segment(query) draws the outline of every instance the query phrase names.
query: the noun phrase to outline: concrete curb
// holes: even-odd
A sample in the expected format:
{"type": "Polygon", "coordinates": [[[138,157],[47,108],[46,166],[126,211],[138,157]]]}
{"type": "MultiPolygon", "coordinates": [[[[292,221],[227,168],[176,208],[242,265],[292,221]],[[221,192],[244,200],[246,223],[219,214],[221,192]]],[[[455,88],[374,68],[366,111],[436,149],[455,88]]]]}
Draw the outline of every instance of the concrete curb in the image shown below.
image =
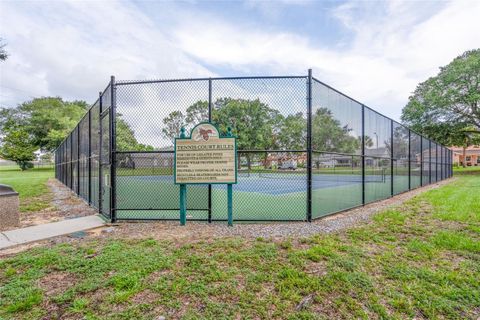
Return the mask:
{"type": "Polygon", "coordinates": [[[105,221],[98,215],[89,216],[71,219],[45,224],[7,231],[0,233],[0,250],[21,244],[48,239],[54,237],[99,227],[105,225],[105,221]]]}

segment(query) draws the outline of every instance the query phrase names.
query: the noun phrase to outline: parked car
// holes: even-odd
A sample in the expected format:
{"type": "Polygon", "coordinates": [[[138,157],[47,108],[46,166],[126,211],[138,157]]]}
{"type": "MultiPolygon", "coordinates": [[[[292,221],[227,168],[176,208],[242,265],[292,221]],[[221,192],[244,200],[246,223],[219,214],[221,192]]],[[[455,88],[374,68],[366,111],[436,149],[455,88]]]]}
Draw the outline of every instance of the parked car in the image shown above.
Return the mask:
{"type": "Polygon", "coordinates": [[[297,168],[297,161],[293,160],[288,160],[284,161],[281,161],[283,162],[279,165],[278,169],[285,170],[296,170],[297,168]]]}

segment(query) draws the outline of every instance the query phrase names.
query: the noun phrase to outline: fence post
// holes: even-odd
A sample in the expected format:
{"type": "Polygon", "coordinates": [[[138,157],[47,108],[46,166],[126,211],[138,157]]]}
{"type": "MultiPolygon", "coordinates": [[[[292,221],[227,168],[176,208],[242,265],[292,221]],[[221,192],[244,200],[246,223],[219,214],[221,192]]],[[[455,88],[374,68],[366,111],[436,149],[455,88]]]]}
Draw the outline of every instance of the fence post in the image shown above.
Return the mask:
{"type": "Polygon", "coordinates": [[[393,126],[394,128],[394,122],[395,121],[391,120],[391,151],[390,149],[391,157],[391,168],[390,173],[391,177],[390,182],[391,196],[395,195],[394,194],[394,151],[394,131],[393,126]]]}
{"type": "Polygon", "coordinates": [[[431,154],[431,140],[428,140],[428,145],[429,161],[429,184],[431,184],[432,180],[431,163],[432,163],[431,159],[432,161],[431,154]]]}
{"type": "MultiPolygon", "coordinates": [[[[209,78],[208,85],[208,122],[212,122],[212,80],[213,79],[209,78]]],[[[212,223],[212,187],[210,183],[208,186],[208,223],[212,223]]],[[[234,155],[237,156],[237,155],[238,154],[234,155]]]]}
{"type": "Polygon", "coordinates": [[[440,169],[439,180],[441,181],[443,178],[443,147],[441,146],[437,147],[439,148],[440,160],[440,169]]]}
{"type": "Polygon", "coordinates": [[[98,117],[99,121],[98,144],[99,142],[98,157],[98,207],[99,213],[103,215],[102,208],[103,197],[102,196],[102,185],[103,181],[102,174],[102,151],[103,146],[102,139],[103,132],[101,117],[102,110],[103,106],[102,99],[102,92],[99,92],[99,110],[98,117]]]}
{"type": "Polygon", "coordinates": [[[77,190],[76,194],[79,195],[80,195],[80,123],[78,123],[76,129],[75,129],[77,133],[77,190]]]}
{"type": "Polygon", "coordinates": [[[420,187],[423,186],[423,136],[420,135],[420,187]]]}
{"type": "Polygon", "coordinates": [[[110,120],[110,146],[109,150],[111,155],[110,172],[110,184],[111,188],[110,193],[110,215],[112,223],[116,222],[116,90],[115,77],[111,76],[110,86],[111,94],[111,99],[110,120]]]}
{"type": "Polygon", "coordinates": [[[452,177],[453,175],[453,150],[450,150],[449,153],[449,162],[450,160],[449,165],[449,177],[452,177]]]}
{"type": "Polygon", "coordinates": [[[88,160],[88,202],[90,206],[92,202],[91,199],[91,153],[91,110],[93,109],[90,109],[88,113],[88,160]]]}
{"type": "Polygon", "coordinates": [[[307,221],[310,222],[312,221],[312,69],[308,69],[307,96],[307,221]]]}
{"type": "Polygon", "coordinates": [[[408,189],[411,190],[411,132],[409,128],[408,131],[408,189]]]}
{"type": "Polygon", "coordinates": [[[361,111],[361,115],[362,127],[361,131],[362,137],[361,141],[362,143],[361,149],[362,157],[362,205],[365,205],[365,162],[366,164],[365,157],[365,107],[362,103],[361,111]]]}
{"type": "Polygon", "coordinates": [[[444,167],[445,163],[445,149],[442,145],[441,149],[442,163],[441,168],[442,166],[442,174],[441,176],[442,180],[445,179],[445,171],[444,167]]]}
{"type": "Polygon", "coordinates": [[[450,162],[451,160],[450,149],[447,148],[447,178],[450,178],[450,162]]]}
{"type": "Polygon", "coordinates": [[[72,143],[73,141],[72,132],[70,132],[69,137],[70,144],[69,142],[70,148],[70,167],[69,188],[73,191],[73,154],[73,147],[72,143]]]}

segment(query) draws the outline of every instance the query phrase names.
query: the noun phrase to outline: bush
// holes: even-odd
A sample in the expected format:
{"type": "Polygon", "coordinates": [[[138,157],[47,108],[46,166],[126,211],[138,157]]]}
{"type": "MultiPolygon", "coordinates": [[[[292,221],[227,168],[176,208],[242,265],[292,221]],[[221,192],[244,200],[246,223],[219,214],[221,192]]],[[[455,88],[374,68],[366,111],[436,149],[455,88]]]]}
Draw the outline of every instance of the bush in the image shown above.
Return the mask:
{"type": "Polygon", "coordinates": [[[32,162],[26,161],[17,161],[16,163],[18,164],[22,171],[33,168],[34,166],[32,162]]]}

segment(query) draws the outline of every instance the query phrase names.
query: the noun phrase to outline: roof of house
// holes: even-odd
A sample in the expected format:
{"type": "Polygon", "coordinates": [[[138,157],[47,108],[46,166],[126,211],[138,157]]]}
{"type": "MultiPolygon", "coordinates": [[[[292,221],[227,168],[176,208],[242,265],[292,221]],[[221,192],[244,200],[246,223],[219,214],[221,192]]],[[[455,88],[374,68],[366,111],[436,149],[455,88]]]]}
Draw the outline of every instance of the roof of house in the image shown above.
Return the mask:
{"type": "MultiPolygon", "coordinates": [[[[471,146],[467,148],[466,147],[465,154],[468,155],[480,155],[480,146],[471,146]]],[[[455,154],[460,156],[463,155],[463,147],[458,147],[454,146],[449,148],[453,151],[454,155],[455,154]]]]}
{"type": "MultiPolygon", "coordinates": [[[[456,146],[452,146],[448,148],[455,152],[463,152],[463,147],[456,146]]],[[[479,151],[480,153],[480,146],[470,146],[466,148],[466,151],[479,151]]]]}

